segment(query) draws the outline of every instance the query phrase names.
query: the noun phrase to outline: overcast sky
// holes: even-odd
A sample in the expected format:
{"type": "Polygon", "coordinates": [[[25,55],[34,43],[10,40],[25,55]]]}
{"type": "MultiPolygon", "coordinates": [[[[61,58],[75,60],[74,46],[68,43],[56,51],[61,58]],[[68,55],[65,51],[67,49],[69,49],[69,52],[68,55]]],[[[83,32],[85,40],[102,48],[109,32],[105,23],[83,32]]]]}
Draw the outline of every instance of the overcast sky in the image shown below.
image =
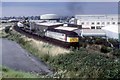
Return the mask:
{"type": "Polygon", "coordinates": [[[118,2],[2,2],[2,15],[5,16],[32,16],[44,14],[50,14],[52,13],[60,15],[68,15],[83,14],[118,14],[118,2]]]}
{"type": "Polygon", "coordinates": [[[120,0],[0,0],[3,2],[118,2],[120,0]]]}

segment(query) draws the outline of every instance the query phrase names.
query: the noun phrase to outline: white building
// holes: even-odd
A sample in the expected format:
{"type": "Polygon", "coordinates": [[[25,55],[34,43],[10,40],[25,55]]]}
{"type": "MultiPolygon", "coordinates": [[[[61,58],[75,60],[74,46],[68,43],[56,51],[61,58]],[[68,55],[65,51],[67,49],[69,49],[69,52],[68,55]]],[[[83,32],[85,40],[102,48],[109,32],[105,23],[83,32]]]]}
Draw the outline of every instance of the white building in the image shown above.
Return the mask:
{"type": "Polygon", "coordinates": [[[110,25],[110,26],[103,27],[102,30],[104,30],[106,34],[107,37],[109,38],[118,39],[120,42],[120,30],[119,26],[110,25]]]}
{"type": "Polygon", "coordinates": [[[120,25],[120,22],[118,20],[118,15],[75,15],[75,19],[77,19],[76,25],[77,24],[78,25],[82,25],[82,28],[97,29],[101,29],[103,27],[111,25],[116,25],[116,27],[119,23],[120,25]]]}
{"type": "MultiPolygon", "coordinates": [[[[77,20],[76,23],[78,25],[82,25],[82,28],[85,29],[100,29],[104,30],[105,33],[108,38],[118,39],[120,42],[120,15],[114,14],[110,14],[108,15],[75,15],[75,19],[77,20]]],[[[87,31],[89,30],[84,30],[87,31]]]]}

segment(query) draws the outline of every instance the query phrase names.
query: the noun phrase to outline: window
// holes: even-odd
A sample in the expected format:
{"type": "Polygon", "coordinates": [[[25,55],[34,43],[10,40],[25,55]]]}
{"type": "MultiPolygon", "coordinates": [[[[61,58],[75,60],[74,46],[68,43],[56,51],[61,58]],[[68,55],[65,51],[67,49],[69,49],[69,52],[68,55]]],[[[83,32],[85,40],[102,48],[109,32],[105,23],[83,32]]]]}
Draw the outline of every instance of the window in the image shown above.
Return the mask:
{"type": "Polygon", "coordinates": [[[107,22],[108,26],[110,23],[111,22],[107,22]]]}
{"type": "Polygon", "coordinates": [[[91,26],[91,29],[95,29],[95,26],[91,26]]]}
{"type": "Polygon", "coordinates": [[[116,22],[112,22],[113,26],[115,23],[116,22]]]}
{"type": "Polygon", "coordinates": [[[104,23],[106,22],[102,22],[102,25],[106,24],[104,23]]]}
{"type": "Polygon", "coordinates": [[[80,23],[83,25],[84,25],[84,22],[80,23]]]}
{"type": "Polygon", "coordinates": [[[96,23],[93,22],[90,24],[94,25],[96,23]]]}
{"type": "Polygon", "coordinates": [[[89,25],[89,22],[85,23],[88,25],[89,25]]]}
{"type": "Polygon", "coordinates": [[[98,26],[100,23],[101,22],[97,22],[98,26]]]}
{"type": "Polygon", "coordinates": [[[96,29],[101,29],[101,27],[100,26],[96,26],[96,29]]]}
{"type": "Polygon", "coordinates": [[[120,24],[120,22],[117,23],[120,24]]]}

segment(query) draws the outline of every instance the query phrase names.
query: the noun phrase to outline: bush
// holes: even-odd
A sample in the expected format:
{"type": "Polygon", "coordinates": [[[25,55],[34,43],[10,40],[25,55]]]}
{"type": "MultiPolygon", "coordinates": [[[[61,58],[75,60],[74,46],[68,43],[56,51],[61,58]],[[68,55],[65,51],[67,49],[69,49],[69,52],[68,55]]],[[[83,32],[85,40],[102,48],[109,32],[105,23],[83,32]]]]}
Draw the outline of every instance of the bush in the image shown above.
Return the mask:
{"type": "Polygon", "coordinates": [[[2,68],[3,73],[4,72],[8,72],[9,70],[8,69],[4,67],[5,68],[2,68]]]}
{"type": "Polygon", "coordinates": [[[102,54],[103,53],[107,53],[111,51],[111,48],[110,47],[102,46],[101,49],[102,54]]]}
{"type": "Polygon", "coordinates": [[[114,47],[118,49],[119,48],[119,44],[118,40],[114,39],[108,39],[108,40],[113,46],[114,47]]]}
{"type": "Polygon", "coordinates": [[[95,44],[99,44],[98,45],[102,44],[107,43],[106,39],[100,38],[95,38],[95,44]]]}
{"type": "Polygon", "coordinates": [[[49,60],[50,56],[49,54],[44,54],[42,57],[42,59],[46,62],[49,60]]]}
{"type": "Polygon", "coordinates": [[[27,43],[23,38],[19,38],[18,43],[23,44],[21,45],[25,45],[27,43]]]}
{"type": "Polygon", "coordinates": [[[10,29],[11,26],[6,26],[5,28],[5,32],[8,33],[9,33],[10,29]]]}
{"type": "Polygon", "coordinates": [[[114,50],[114,52],[112,52],[113,55],[119,58],[120,58],[120,49],[116,49],[118,50],[114,50]]]}

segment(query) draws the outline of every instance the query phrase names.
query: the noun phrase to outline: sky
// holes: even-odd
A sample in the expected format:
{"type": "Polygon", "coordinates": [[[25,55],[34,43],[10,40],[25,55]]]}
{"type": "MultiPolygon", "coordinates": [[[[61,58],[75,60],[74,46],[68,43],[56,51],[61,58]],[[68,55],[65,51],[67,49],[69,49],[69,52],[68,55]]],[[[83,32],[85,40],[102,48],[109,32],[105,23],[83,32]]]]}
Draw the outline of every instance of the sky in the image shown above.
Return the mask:
{"type": "Polygon", "coordinates": [[[3,2],[119,2],[119,0],[0,0],[3,2]]]}
{"type": "Polygon", "coordinates": [[[38,16],[44,14],[56,14],[65,16],[67,15],[69,16],[77,14],[118,14],[118,2],[2,2],[2,16],[38,16]]]}

